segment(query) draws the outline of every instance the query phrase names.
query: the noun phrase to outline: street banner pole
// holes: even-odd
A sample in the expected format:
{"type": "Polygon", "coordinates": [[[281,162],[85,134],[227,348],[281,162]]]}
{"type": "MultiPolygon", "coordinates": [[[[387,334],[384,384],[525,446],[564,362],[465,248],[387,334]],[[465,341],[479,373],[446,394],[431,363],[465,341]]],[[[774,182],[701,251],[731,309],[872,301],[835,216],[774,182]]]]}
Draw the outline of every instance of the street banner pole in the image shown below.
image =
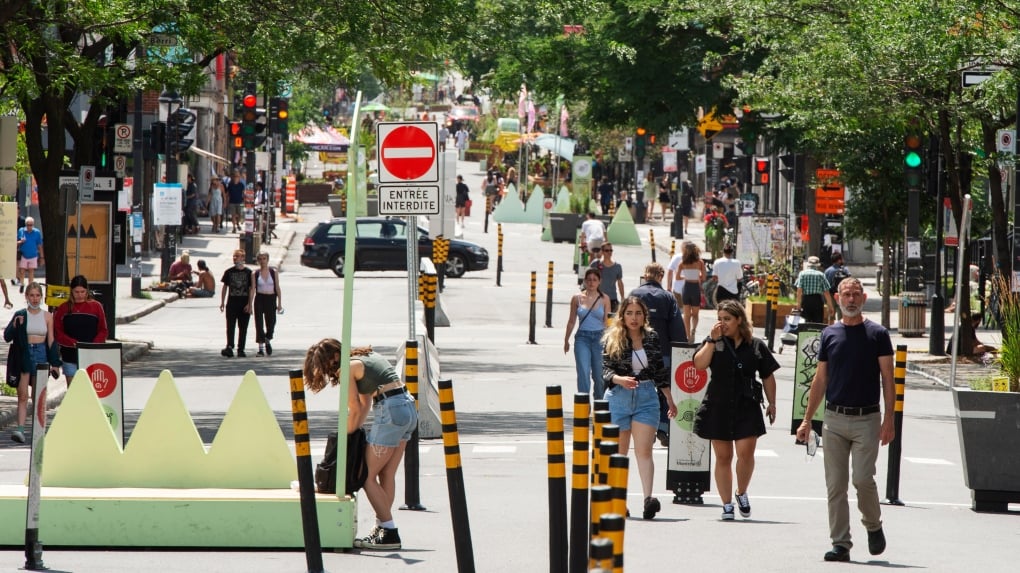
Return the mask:
{"type": "Polygon", "coordinates": [[[39,517],[41,501],[41,478],[46,421],[46,405],[49,365],[39,365],[35,374],[36,381],[34,385],[33,404],[34,409],[30,459],[26,519],[25,540],[25,570],[47,570],[42,560],[42,546],[39,540],[39,517]]]}

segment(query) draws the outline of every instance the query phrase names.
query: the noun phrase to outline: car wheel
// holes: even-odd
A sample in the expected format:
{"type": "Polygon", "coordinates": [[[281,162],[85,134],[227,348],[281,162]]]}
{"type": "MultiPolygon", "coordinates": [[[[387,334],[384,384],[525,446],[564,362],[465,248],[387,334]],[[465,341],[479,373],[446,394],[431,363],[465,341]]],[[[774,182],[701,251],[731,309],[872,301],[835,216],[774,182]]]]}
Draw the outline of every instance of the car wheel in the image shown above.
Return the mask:
{"type": "Polygon", "coordinates": [[[446,264],[446,277],[459,278],[466,272],[466,262],[462,256],[457,254],[450,254],[447,259],[446,264]]]}
{"type": "Polygon", "coordinates": [[[329,267],[337,277],[344,277],[345,260],[342,253],[338,253],[330,260],[329,267]]]}

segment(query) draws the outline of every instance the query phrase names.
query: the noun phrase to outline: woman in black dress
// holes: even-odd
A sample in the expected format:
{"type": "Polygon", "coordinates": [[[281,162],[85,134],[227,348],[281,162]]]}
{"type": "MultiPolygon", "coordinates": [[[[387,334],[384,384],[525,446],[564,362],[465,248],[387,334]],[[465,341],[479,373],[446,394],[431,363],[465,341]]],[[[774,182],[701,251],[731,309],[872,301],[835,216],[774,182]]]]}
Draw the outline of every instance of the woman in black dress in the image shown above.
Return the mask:
{"type": "Polygon", "coordinates": [[[732,463],[735,449],[737,457],[736,469],[737,487],[734,493],[741,515],[746,518],[752,513],[746,491],[754,470],[754,453],[758,437],[766,433],[761,408],[763,398],[769,402],[766,411],[771,425],[776,416],[776,385],[774,375],[779,365],[764,342],[753,337],[744,309],[737,301],[724,300],[717,307],[719,320],[694,357],[694,365],[699,371],[711,367],[711,376],[705,397],[695,418],[694,432],[700,437],[711,440],[716,461],[714,469],[716,484],[724,506],[722,520],[734,520],[734,508],[731,497],[733,477],[732,463]],[[756,372],[762,382],[754,381],[756,372]]]}

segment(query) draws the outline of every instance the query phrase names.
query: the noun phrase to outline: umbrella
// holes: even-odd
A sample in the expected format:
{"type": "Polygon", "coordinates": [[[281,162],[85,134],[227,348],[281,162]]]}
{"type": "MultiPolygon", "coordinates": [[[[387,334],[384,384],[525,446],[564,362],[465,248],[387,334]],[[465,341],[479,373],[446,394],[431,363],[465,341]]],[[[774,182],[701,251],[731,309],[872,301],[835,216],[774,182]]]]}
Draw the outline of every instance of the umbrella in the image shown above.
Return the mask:
{"type": "Polygon", "coordinates": [[[386,111],[390,111],[390,108],[380,103],[371,102],[361,106],[360,109],[361,112],[386,111]]]}
{"type": "Polygon", "coordinates": [[[566,138],[553,134],[541,134],[533,139],[532,144],[548,150],[565,159],[572,162],[574,154],[575,142],[573,139],[566,138]]]}

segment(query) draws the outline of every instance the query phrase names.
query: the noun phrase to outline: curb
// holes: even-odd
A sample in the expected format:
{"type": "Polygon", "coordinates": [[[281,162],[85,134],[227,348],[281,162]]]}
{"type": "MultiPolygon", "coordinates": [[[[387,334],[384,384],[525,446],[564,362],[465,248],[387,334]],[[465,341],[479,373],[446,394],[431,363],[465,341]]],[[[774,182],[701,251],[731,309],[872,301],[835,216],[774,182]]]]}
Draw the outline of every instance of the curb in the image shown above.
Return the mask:
{"type": "Polygon", "coordinates": [[[151,303],[129,314],[118,316],[116,318],[116,324],[128,324],[148,315],[162,308],[171,302],[179,300],[177,297],[169,297],[165,299],[155,300],[151,303]]]}

